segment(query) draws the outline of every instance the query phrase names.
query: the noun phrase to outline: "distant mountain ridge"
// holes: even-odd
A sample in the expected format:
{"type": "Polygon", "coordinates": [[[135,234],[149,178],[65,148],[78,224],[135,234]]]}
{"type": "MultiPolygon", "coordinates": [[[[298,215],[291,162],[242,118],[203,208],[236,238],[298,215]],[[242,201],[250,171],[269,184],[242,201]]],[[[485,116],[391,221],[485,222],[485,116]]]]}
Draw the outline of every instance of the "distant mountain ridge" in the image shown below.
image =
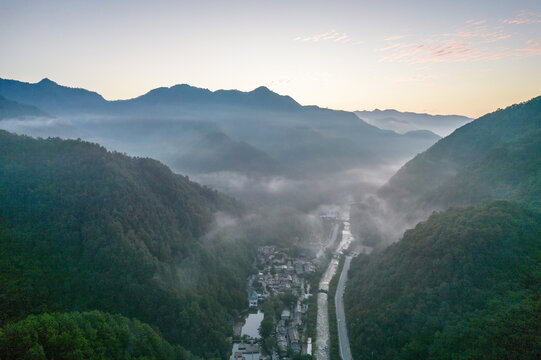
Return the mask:
{"type": "Polygon", "coordinates": [[[62,86],[47,78],[45,78],[34,84],[22,82],[15,80],[0,79],[0,94],[8,99],[26,104],[30,104],[54,115],[57,113],[62,114],[76,111],[91,112],[98,110],[102,111],[108,102],[98,93],[79,88],[73,88],[62,86]]]}
{"type": "MultiPolygon", "coordinates": [[[[351,112],[327,109],[314,106],[302,106],[290,97],[277,94],[265,87],[258,87],[252,91],[224,90],[211,91],[183,84],[154,89],[141,96],[128,100],[108,101],[95,92],[61,86],[48,79],[32,84],[11,80],[0,80],[0,95],[13,100],[36,106],[61,119],[58,126],[50,129],[38,127],[8,130],[36,136],[59,136],[99,141],[110,148],[140,156],[152,156],[179,170],[180,160],[189,152],[193,155],[198,141],[211,131],[221,132],[234,141],[250,145],[259,155],[251,158],[262,162],[256,166],[259,170],[270,166],[270,159],[274,159],[279,167],[294,169],[299,176],[310,177],[379,163],[399,161],[425,150],[439,138],[427,132],[400,134],[370,125],[351,112]]],[[[223,164],[239,164],[237,159],[233,158],[239,151],[226,151],[220,155],[224,162],[206,161],[206,165],[215,164],[215,168],[200,166],[198,171],[217,172],[223,170],[223,164]],[[224,154],[230,154],[230,158],[225,158],[224,154]]],[[[246,175],[247,166],[239,166],[240,171],[246,175]]],[[[193,171],[199,167],[191,166],[193,171]]]]}
{"type": "Polygon", "coordinates": [[[405,133],[409,131],[420,130],[429,130],[441,136],[449,135],[453,130],[473,120],[465,116],[457,115],[433,115],[424,113],[402,112],[393,109],[381,110],[377,109],[372,111],[355,111],[356,115],[369,123],[382,129],[391,130],[401,133],[405,133]]]}
{"type": "Polygon", "coordinates": [[[13,118],[38,117],[49,117],[49,115],[41,110],[34,106],[22,104],[18,102],[9,100],[0,95],[0,120],[5,119],[13,118]]]}
{"type": "Polygon", "coordinates": [[[0,94],[11,100],[31,104],[52,112],[67,113],[81,111],[93,111],[97,113],[112,112],[132,106],[153,104],[166,105],[200,105],[204,104],[263,107],[270,107],[288,110],[302,107],[290,97],[277,94],[266,87],[262,86],[248,92],[236,90],[223,90],[211,91],[207,89],[195,87],[185,84],[180,84],[169,87],[162,87],[151,90],[145,94],[131,99],[110,101],[105,99],[98,93],[84,89],[67,87],[45,78],[36,83],[30,83],[0,78],[0,94]]]}
{"type": "Polygon", "coordinates": [[[180,84],[169,87],[163,87],[154,89],[145,94],[135,98],[127,100],[120,100],[113,102],[119,104],[146,104],[150,103],[157,104],[184,104],[212,104],[216,105],[221,104],[232,106],[243,106],[266,107],[278,108],[287,110],[296,109],[302,106],[290,97],[277,94],[266,87],[262,86],[248,92],[244,92],[237,90],[221,90],[211,91],[207,89],[199,88],[184,84],[180,84]]]}

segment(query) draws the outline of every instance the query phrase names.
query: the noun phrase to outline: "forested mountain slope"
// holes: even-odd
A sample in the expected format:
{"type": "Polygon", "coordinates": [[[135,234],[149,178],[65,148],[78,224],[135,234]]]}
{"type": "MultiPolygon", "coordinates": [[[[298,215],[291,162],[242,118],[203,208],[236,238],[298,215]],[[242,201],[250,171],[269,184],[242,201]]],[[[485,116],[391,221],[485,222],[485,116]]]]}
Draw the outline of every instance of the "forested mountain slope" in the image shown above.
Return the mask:
{"type": "MultiPolygon", "coordinates": [[[[460,128],[406,164],[378,194],[393,217],[387,225],[391,226],[402,218],[414,219],[424,212],[434,209],[450,209],[442,213],[435,213],[428,220],[405,232],[401,240],[375,255],[354,260],[350,270],[351,279],[346,292],[346,307],[352,350],[355,358],[402,359],[538,359],[541,355],[541,299],[541,216],[540,212],[541,183],[541,96],[528,102],[486,115],[460,128]],[[504,199],[513,201],[495,201],[490,199],[504,199]]],[[[358,218],[365,218],[372,208],[368,207],[358,218]]]]}
{"type": "Polygon", "coordinates": [[[232,171],[254,175],[276,175],[285,173],[285,168],[281,166],[278,162],[268,155],[247,143],[233,140],[223,133],[215,131],[207,134],[187,152],[179,158],[175,165],[179,169],[184,171],[188,170],[205,173],[215,171],[232,171]]]}
{"type": "Polygon", "coordinates": [[[509,107],[484,116],[458,129],[453,133],[410,161],[395,174],[388,184],[379,191],[381,196],[392,201],[400,208],[406,209],[413,206],[437,207],[444,208],[452,205],[474,203],[483,199],[511,199],[531,201],[539,198],[541,171],[541,142],[539,141],[541,132],[541,96],[527,102],[509,107]]]}
{"type": "Polygon", "coordinates": [[[97,145],[84,142],[58,139],[35,139],[0,131],[0,140],[0,261],[0,325],[19,320],[32,313],[99,310],[137,318],[157,327],[169,342],[181,345],[203,358],[224,357],[230,350],[225,338],[232,332],[228,322],[228,312],[242,309],[245,305],[244,281],[251,262],[250,244],[210,242],[203,243],[200,239],[208,231],[216,211],[238,212],[239,204],[233,200],[172,173],[168,168],[156,161],[144,158],[133,158],[109,152],[97,145]]]}
{"type": "Polygon", "coordinates": [[[31,359],[39,360],[52,359],[76,359],[80,360],[109,359],[122,359],[191,360],[196,358],[178,346],[173,346],[166,341],[151,327],[136,320],[131,320],[119,315],[112,315],[96,311],[81,313],[60,313],[32,315],[16,323],[8,325],[0,330],[0,358],[6,360],[31,359]]]}
{"type": "Polygon", "coordinates": [[[541,214],[522,205],[501,201],[463,208],[453,208],[443,213],[434,214],[425,222],[406,232],[402,240],[378,254],[352,262],[347,291],[345,297],[350,341],[354,358],[397,359],[539,359],[541,355],[541,230],[541,214]]]}

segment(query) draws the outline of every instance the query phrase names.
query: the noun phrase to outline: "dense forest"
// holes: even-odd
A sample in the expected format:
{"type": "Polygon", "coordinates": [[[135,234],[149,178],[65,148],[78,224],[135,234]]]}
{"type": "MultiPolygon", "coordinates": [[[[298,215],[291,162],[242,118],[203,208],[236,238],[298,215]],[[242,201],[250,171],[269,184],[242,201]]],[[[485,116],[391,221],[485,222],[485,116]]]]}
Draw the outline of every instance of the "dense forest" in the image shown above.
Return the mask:
{"type": "Polygon", "coordinates": [[[345,298],[352,353],[355,358],[394,359],[539,359],[541,355],[541,230],[541,214],[522,205],[500,201],[464,208],[453,208],[443,213],[435,213],[425,222],[406,232],[402,240],[376,255],[362,258],[352,263],[350,271],[351,276],[345,298]]]}
{"type": "Polygon", "coordinates": [[[541,96],[527,102],[515,105],[486,115],[462,127],[410,161],[396,173],[386,186],[380,190],[380,195],[400,209],[407,209],[412,207],[445,208],[454,205],[474,204],[479,201],[489,199],[511,199],[528,202],[539,201],[541,174],[541,96]]]}
{"type": "Polygon", "coordinates": [[[225,358],[231,349],[225,338],[231,335],[230,317],[246,306],[245,279],[250,270],[253,253],[249,242],[222,242],[206,238],[216,211],[238,214],[243,207],[235,201],[172,172],[157,161],[109,152],[97,145],[75,140],[39,139],[15,135],[2,131],[0,135],[0,210],[0,325],[4,326],[23,319],[30,314],[97,310],[136,318],[159,329],[167,341],[179,345],[204,358],[225,358]]]}
{"type": "Polygon", "coordinates": [[[488,114],[460,128],[409,162],[378,193],[396,216],[412,217],[431,209],[450,209],[442,213],[435,213],[425,222],[406,232],[399,242],[370,257],[361,257],[353,261],[350,271],[351,280],[346,291],[346,306],[352,351],[355,358],[406,359],[536,359],[541,356],[541,287],[541,202],[541,97],[488,114]]]}
{"type": "Polygon", "coordinates": [[[96,311],[80,313],[60,313],[32,315],[16,323],[8,325],[0,331],[0,358],[6,360],[29,359],[37,360],[54,359],[124,359],[193,360],[198,359],[178,346],[173,346],[162,338],[155,330],[135,319],[131,320],[119,315],[112,315],[96,311]]]}

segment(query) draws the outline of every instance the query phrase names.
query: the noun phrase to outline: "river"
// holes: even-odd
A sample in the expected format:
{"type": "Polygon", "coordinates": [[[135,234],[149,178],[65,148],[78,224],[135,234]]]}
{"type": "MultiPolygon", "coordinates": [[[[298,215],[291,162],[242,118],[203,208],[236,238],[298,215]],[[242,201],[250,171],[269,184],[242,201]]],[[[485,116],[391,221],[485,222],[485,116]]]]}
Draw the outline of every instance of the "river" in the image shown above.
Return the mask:
{"type": "MultiPolygon", "coordinates": [[[[329,360],[329,354],[330,338],[329,331],[328,308],[328,295],[323,292],[318,292],[317,305],[318,303],[317,320],[317,332],[316,347],[314,355],[317,360],[329,360]]],[[[336,272],[339,264],[339,257],[335,255],[330,262],[320,281],[319,288],[320,290],[329,291],[329,284],[336,272]]],[[[343,219],[344,227],[342,233],[342,238],[335,251],[341,253],[347,249],[353,240],[350,229],[349,216],[350,218],[349,207],[343,219]]]]}

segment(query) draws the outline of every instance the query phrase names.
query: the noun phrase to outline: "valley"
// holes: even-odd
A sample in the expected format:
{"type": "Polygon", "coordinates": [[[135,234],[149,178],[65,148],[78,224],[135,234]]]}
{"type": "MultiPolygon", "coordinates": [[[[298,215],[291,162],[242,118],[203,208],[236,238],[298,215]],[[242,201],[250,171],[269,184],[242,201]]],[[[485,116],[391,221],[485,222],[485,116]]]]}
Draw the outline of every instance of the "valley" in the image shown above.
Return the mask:
{"type": "MultiPolygon", "coordinates": [[[[374,355],[377,359],[445,358],[445,354],[491,353],[496,360],[515,353],[515,358],[534,358],[538,354],[537,337],[540,173],[539,153],[540,97],[472,120],[462,117],[432,117],[421,114],[386,112],[415,127],[441,119],[440,132],[464,124],[444,138],[416,129],[402,133],[377,128],[353,113],[301,105],[294,100],[261,87],[249,92],[200,89],[184,85],[156,89],[132,100],[108,101],[88,90],[68,88],[47,80],[34,84],[0,79],[0,93],[7,115],[0,122],[0,191],[1,277],[0,358],[17,359],[39,350],[51,354],[81,347],[85,342],[100,344],[105,340],[95,336],[114,322],[119,346],[102,345],[103,352],[119,354],[123,346],[156,359],[359,359],[374,355]],[[24,333],[55,324],[74,329],[65,348],[52,330],[48,349],[37,335],[18,349],[1,345],[19,342],[24,333]],[[500,344],[496,340],[502,336],[511,340],[500,344]]],[[[98,357],[104,355],[85,347],[85,351],[98,357]]]]}

